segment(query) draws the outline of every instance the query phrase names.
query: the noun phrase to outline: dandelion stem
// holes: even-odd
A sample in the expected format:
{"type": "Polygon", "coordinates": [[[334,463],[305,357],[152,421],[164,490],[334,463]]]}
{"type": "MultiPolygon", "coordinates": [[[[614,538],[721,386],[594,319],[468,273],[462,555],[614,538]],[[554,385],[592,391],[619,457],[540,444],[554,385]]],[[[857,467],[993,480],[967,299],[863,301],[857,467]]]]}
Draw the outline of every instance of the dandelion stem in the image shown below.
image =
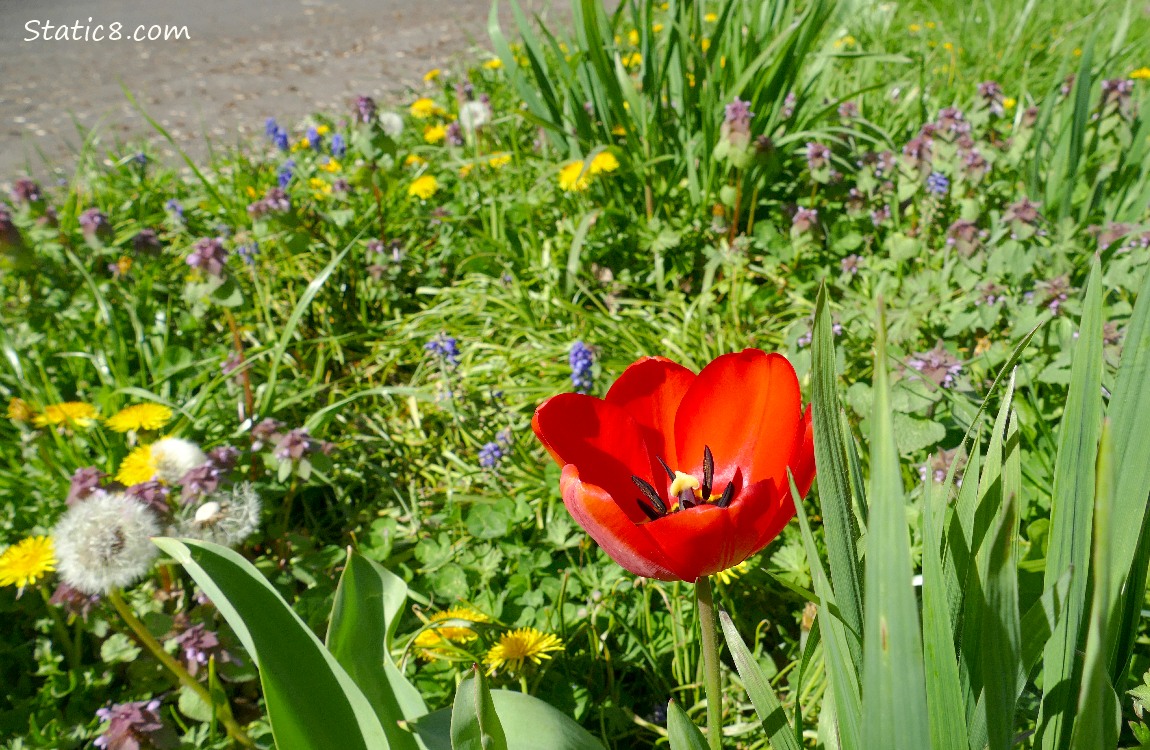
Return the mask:
{"type": "Polygon", "coordinates": [[[709,577],[703,576],[696,581],[696,598],[698,609],[705,677],[705,689],[707,697],[707,736],[710,750],[721,750],[722,736],[722,692],[717,627],[711,586],[709,577]]]}
{"type": "Polygon", "coordinates": [[[254,413],[254,400],[249,371],[245,364],[244,348],[239,328],[233,314],[228,308],[224,308],[225,318],[229,326],[233,341],[233,347],[237,356],[245,403],[245,417],[251,418],[254,413]]]}
{"type": "Polygon", "coordinates": [[[119,589],[114,589],[107,595],[108,599],[142,645],[178,679],[179,683],[190,689],[207,704],[225,727],[228,734],[234,742],[245,747],[255,747],[253,742],[235,720],[226,701],[218,703],[214,702],[207,688],[188,672],[184,666],[165,650],[125,601],[119,589]]]}
{"type": "Polygon", "coordinates": [[[80,663],[77,643],[69,634],[68,629],[61,617],[58,608],[51,602],[51,598],[45,586],[38,586],[52,622],[57,638],[64,652],[70,671],[79,673],[80,663]]]}

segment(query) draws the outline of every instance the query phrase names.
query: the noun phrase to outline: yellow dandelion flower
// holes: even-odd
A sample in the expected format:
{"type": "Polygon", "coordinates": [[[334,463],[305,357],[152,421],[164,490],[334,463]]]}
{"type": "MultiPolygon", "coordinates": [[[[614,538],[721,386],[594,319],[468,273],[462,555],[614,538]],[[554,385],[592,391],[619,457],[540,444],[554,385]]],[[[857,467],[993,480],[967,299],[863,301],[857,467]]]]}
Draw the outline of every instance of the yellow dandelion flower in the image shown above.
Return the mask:
{"type": "Polygon", "coordinates": [[[512,161],[512,155],[505,153],[501,153],[491,156],[487,163],[492,169],[499,169],[508,164],[512,161]]]}
{"type": "Polygon", "coordinates": [[[131,431],[148,430],[159,430],[171,420],[173,413],[171,409],[163,405],[152,403],[129,405],[104,421],[105,425],[114,431],[123,433],[131,431]]]}
{"type": "Polygon", "coordinates": [[[581,159],[566,163],[560,170],[559,177],[559,187],[566,192],[582,191],[587,189],[591,183],[588,175],[584,173],[584,163],[581,159]]]}
{"type": "Polygon", "coordinates": [[[631,46],[637,46],[640,41],[640,34],[637,29],[633,29],[628,32],[628,41],[631,46]]]}
{"type": "Polygon", "coordinates": [[[474,167],[474,163],[465,163],[460,166],[458,173],[461,178],[465,178],[469,176],[474,167]]]}
{"type": "Polygon", "coordinates": [[[33,584],[56,568],[56,560],[52,538],[45,536],[27,537],[6,549],[0,556],[0,586],[16,586],[20,589],[33,584]]]}
{"type": "Polygon", "coordinates": [[[330,132],[330,126],[322,124],[318,126],[317,125],[316,130],[317,134],[321,136],[326,135],[330,132]]]}
{"type": "Polygon", "coordinates": [[[656,34],[660,33],[664,29],[664,25],[661,23],[656,23],[652,25],[652,32],[656,34]]]}
{"type": "Polygon", "coordinates": [[[441,112],[440,107],[431,99],[427,97],[421,97],[411,104],[409,112],[412,116],[418,119],[427,119],[437,115],[441,112]]]}
{"type": "Polygon", "coordinates": [[[313,191],[313,197],[318,200],[324,199],[332,194],[333,190],[332,185],[321,178],[317,177],[313,177],[309,179],[309,186],[313,191]]]}
{"type": "Polygon", "coordinates": [[[909,32],[914,33],[919,33],[922,29],[922,25],[915,23],[909,25],[908,28],[909,32]]]}
{"type": "Polygon", "coordinates": [[[619,163],[616,157],[610,151],[603,151],[596,155],[592,160],[589,169],[591,175],[614,172],[619,167],[619,163]]]}
{"type": "Polygon", "coordinates": [[[643,58],[641,54],[637,51],[624,55],[621,59],[622,64],[626,67],[636,67],[642,64],[643,58]]]}
{"type": "Polygon", "coordinates": [[[491,58],[484,62],[483,65],[484,68],[490,70],[497,70],[503,68],[503,61],[499,58],[491,58]]]}
{"type": "Polygon", "coordinates": [[[1002,102],[1004,109],[1009,110],[1013,109],[1017,105],[1017,100],[1013,97],[1005,97],[1002,102]]]}
{"type": "Polygon", "coordinates": [[[746,560],[732,567],[714,574],[714,578],[720,583],[724,585],[728,585],[735,580],[747,572],[750,568],[746,560]]]}
{"type": "Polygon", "coordinates": [[[1150,80],[1150,67],[1143,66],[1131,72],[1128,77],[1134,80],[1150,80]]]}
{"type": "Polygon", "coordinates": [[[336,158],[330,158],[320,166],[320,169],[329,173],[336,173],[342,171],[342,165],[336,158]]]}
{"type": "Polygon", "coordinates": [[[404,161],[404,166],[409,167],[418,167],[427,164],[427,161],[420,156],[414,153],[407,156],[404,161]]]}
{"type": "Polygon", "coordinates": [[[1082,53],[1082,52],[1081,48],[1075,48],[1073,51],[1073,56],[1076,57],[1081,57],[1082,53]]]}
{"type": "Polygon", "coordinates": [[[305,136],[291,146],[291,151],[294,152],[310,149],[311,147],[309,139],[305,136]]]}
{"type": "Polygon", "coordinates": [[[708,38],[703,38],[700,44],[701,50],[704,52],[708,51],[711,45],[711,40],[708,38]]]}
{"type": "Polygon", "coordinates": [[[708,23],[713,23],[717,22],[718,18],[717,14],[713,12],[707,12],[704,17],[704,21],[708,23]]]}
{"type": "Polygon", "coordinates": [[[438,181],[433,175],[423,175],[414,180],[409,187],[407,192],[409,196],[418,198],[425,200],[433,196],[438,189],[438,181]]]}
{"type": "Polygon", "coordinates": [[[258,192],[252,185],[246,186],[246,190],[248,197],[255,199],[258,195],[258,192]]]}
{"type": "Polygon", "coordinates": [[[152,480],[156,476],[157,470],[156,462],[150,445],[139,445],[121,462],[115,480],[128,487],[152,480]]]}
{"type": "Polygon", "coordinates": [[[18,422],[31,422],[35,416],[35,412],[27,402],[17,397],[14,397],[9,400],[7,415],[10,420],[18,422]]]}
{"type": "Polygon", "coordinates": [[[974,351],[974,356],[980,356],[991,349],[991,341],[988,335],[976,339],[976,345],[974,351]]]}
{"type": "Polygon", "coordinates": [[[954,47],[953,43],[949,42],[944,42],[942,46],[945,50],[949,51],[953,51],[954,47]]]}
{"type": "Polygon", "coordinates": [[[929,21],[925,23],[926,28],[931,29],[935,29],[936,27],[936,23],[932,21],[929,21]]]}
{"type": "Polygon", "coordinates": [[[563,641],[553,634],[544,633],[534,628],[527,627],[504,633],[496,644],[491,647],[484,658],[484,663],[489,666],[488,674],[493,675],[497,670],[504,669],[511,672],[520,672],[528,663],[541,664],[543,659],[551,659],[551,652],[564,651],[563,641]]]}
{"type": "Polygon", "coordinates": [[[627,132],[625,126],[617,124],[612,127],[611,132],[614,136],[625,136],[627,132]]]}
{"type": "MultiPolygon", "coordinates": [[[[414,644],[420,650],[418,655],[427,660],[438,658],[447,654],[448,650],[446,646],[451,643],[467,643],[478,639],[478,634],[469,627],[457,625],[444,625],[423,630],[415,637],[414,644]]],[[[433,624],[456,620],[460,620],[472,623],[487,623],[491,621],[487,615],[467,607],[453,607],[447,610],[436,613],[429,618],[429,623],[433,624]]]]}
{"type": "Polygon", "coordinates": [[[442,72],[440,68],[432,68],[426,72],[423,76],[423,82],[430,82],[434,81],[439,78],[442,72]]]}
{"type": "Polygon", "coordinates": [[[54,426],[72,426],[89,427],[95,424],[97,420],[97,411],[93,405],[82,402],[65,402],[46,406],[42,414],[35,415],[33,422],[37,427],[54,426]]]}
{"type": "Polygon", "coordinates": [[[423,137],[426,143],[431,144],[436,144],[444,141],[446,134],[446,128],[442,125],[436,124],[434,125],[428,125],[423,132],[423,137]]]}

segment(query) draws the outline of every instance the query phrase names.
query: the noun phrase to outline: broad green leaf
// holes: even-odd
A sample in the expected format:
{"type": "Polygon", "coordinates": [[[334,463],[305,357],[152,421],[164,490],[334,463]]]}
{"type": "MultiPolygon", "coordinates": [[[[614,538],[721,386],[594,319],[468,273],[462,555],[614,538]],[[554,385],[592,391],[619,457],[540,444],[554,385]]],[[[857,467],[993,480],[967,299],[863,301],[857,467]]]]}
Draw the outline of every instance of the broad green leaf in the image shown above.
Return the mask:
{"type": "MultiPolygon", "coordinates": [[[[812,346],[812,375],[811,402],[817,479],[832,582],[836,602],[846,625],[857,633],[862,633],[862,587],[856,543],[858,531],[852,511],[852,498],[846,446],[847,436],[840,421],[834,346],[825,288],[821,286],[815,304],[815,319],[812,346]]],[[[850,654],[856,670],[860,667],[860,654],[852,649],[850,654]]]]}
{"type": "Polygon", "coordinates": [[[183,566],[215,604],[259,668],[266,708],[278,750],[358,750],[385,750],[388,746],[387,738],[368,700],[340,665],[255,567],[233,550],[207,542],[158,537],[156,545],[183,566]]]}
{"type": "Polygon", "coordinates": [[[706,739],[702,733],[691,721],[685,711],[672,699],[668,704],[667,717],[667,727],[669,742],[671,750],[709,750],[706,739]]]}
{"type": "Polygon", "coordinates": [[[396,667],[389,652],[390,641],[406,599],[407,583],[376,563],[350,550],[336,592],[326,642],[327,648],[361,689],[371,704],[386,734],[392,750],[417,750],[420,746],[413,734],[399,727],[399,722],[413,720],[428,712],[421,696],[396,667]]]}
{"type": "MultiPolygon", "coordinates": [[[[603,745],[575,721],[542,700],[517,691],[493,690],[490,695],[506,737],[508,750],[604,750],[603,745]]],[[[429,750],[451,750],[451,709],[443,709],[421,717],[409,725],[429,750]]]]}
{"type": "Polygon", "coordinates": [[[466,675],[458,685],[451,715],[451,750],[508,750],[507,740],[483,674],[478,665],[474,665],[470,674],[466,675]]]}
{"type": "Polygon", "coordinates": [[[1064,750],[1069,744],[1071,727],[1077,703],[1080,674],[1076,666],[1076,656],[1082,641],[1082,623],[1087,607],[1086,601],[1095,483],[1094,475],[1102,417],[1102,283],[1100,263],[1096,257],[1088,282],[1079,335],[1073,346],[1071,382],[1059,431],[1052,496],[1050,545],[1045,573],[1045,587],[1049,588],[1067,570],[1073,571],[1063,616],[1047,644],[1044,654],[1043,698],[1039,724],[1042,750],[1064,750]]]}
{"type": "Polygon", "coordinates": [[[719,617],[726,640],[737,669],[773,750],[801,750],[781,704],[759,665],[739,634],[730,617],[725,611],[720,611],[719,617]]]}
{"type": "Polygon", "coordinates": [[[887,360],[885,318],[880,300],[876,340],[871,446],[871,482],[866,566],[863,689],[863,746],[888,750],[921,750],[930,746],[923,657],[916,598],[911,581],[913,572],[901,473],[893,428],[887,360]]]}
{"type": "Polygon", "coordinates": [[[1077,714],[1074,719],[1070,744],[1071,750],[1095,750],[1117,746],[1121,715],[1118,698],[1109,680],[1108,640],[1113,611],[1110,590],[1110,581],[1119,566],[1126,562],[1116,558],[1111,540],[1112,530],[1117,520],[1113,515],[1115,475],[1115,452],[1111,440],[1109,420],[1103,422],[1097,462],[1096,501],[1094,509],[1093,594],[1087,634],[1080,693],[1077,698],[1077,714]]]}

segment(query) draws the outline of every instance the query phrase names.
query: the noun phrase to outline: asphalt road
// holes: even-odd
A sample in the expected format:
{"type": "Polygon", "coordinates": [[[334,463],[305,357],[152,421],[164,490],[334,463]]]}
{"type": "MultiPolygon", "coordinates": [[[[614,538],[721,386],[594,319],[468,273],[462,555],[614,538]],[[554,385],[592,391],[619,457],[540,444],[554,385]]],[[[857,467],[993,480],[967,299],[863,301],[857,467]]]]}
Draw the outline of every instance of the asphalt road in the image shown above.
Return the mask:
{"type": "MultiPolygon", "coordinates": [[[[150,115],[163,125],[184,149],[201,159],[210,148],[249,142],[262,135],[266,116],[289,124],[313,111],[348,111],[355,96],[365,93],[382,101],[397,100],[407,89],[422,87],[422,75],[428,68],[445,66],[473,47],[487,49],[486,25],[491,0],[0,0],[0,185],[27,171],[42,178],[70,170],[84,133],[94,129],[98,152],[142,135],[160,141],[124,95],[123,88],[130,90],[150,115]],[[175,26],[182,39],[133,40],[141,24],[143,37],[175,26]],[[112,39],[115,22],[120,38],[112,39]]],[[[543,1],[524,4],[541,9],[543,1]]],[[[170,147],[156,147],[171,157],[170,147]]]]}

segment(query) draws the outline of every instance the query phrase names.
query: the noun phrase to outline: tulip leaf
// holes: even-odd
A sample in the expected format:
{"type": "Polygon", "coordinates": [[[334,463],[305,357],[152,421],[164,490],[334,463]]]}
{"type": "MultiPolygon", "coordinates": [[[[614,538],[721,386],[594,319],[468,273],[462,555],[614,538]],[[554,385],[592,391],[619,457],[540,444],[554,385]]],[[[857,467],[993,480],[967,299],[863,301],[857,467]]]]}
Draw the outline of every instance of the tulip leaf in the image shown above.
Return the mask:
{"type": "Polygon", "coordinates": [[[669,742],[671,750],[708,750],[708,745],[706,739],[700,730],[691,721],[685,711],[672,699],[668,704],[667,717],[667,727],[669,742]]]}
{"type": "MultiPolygon", "coordinates": [[[[812,416],[817,480],[832,584],[836,602],[845,623],[854,632],[861,633],[863,624],[861,576],[856,545],[858,530],[852,510],[852,496],[846,444],[847,438],[840,420],[834,345],[825,287],[820,287],[815,306],[815,319],[812,343],[812,416]]],[[[857,671],[861,655],[853,648],[849,653],[857,671]]]]}
{"type": "Polygon", "coordinates": [[[739,634],[727,612],[720,611],[719,616],[723,631],[734,662],[773,750],[801,750],[782,706],[761,668],[739,634]]]}
{"type": "MultiPolygon", "coordinates": [[[[604,750],[602,743],[572,719],[542,700],[517,691],[493,690],[489,694],[506,736],[508,750],[604,750]]],[[[419,718],[409,725],[429,750],[451,750],[451,709],[442,709],[419,718]]]]}
{"type": "Polygon", "coordinates": [[[891,410],[884,315],[880,299],[874,371],[874,405],[871,438],[871,482],[866,566],[864,655],[863,660],[863,734],[865,747],[895,750],[919,750],[930,746],[923,657],[915,593],[911,581],[913,572],[905,502],[891,410]]]}
{"type": "Polygon", "coordinates": [[[265,703],[276,746],[282,750],[382,750],[388,748],[387,738],[368,699],[337,661],[255,567],[232,549],[203,541],[156,538],[155,545],[181,564],[223,615],[259,668],[265,703]]]}
{"type": "Polygon", "coordinates": [[[1051,503],[1050,541],[1045,572],[1045,585],[1048,589],[1068,569],[1073,571],[1063,615],[1045,648],[1043,663],[1043,694],[1039,725],[1042,729],[1041,750],[1063,750],[1069,746],[1070,732],[1076,708],[1080,676],[1076,655],[1082,640],[1082,625],[1085,618],[1095,484],[1094,476],[1102,418],[1102,280],[1100,263],[1096,257],[1088,282],[1079,333],[1072,350],[1072,373],[1058,438],[1051,503]]]}
{"type": "Polygon", "coordinates": [[[482,672],[478,665],[474,665],[471,672],[462,679],[458,686],[451,714],[450,734],[452,750],[508,750],[507,739],[482,672]]]}
{"type": "Polygon", "coordinates": [[[349,549],[347,561],[336,591],[326,642],[326,646],[368,698],[387,736],[390,750],[417,750],[421,746],[413,735],[399,726],[400,721],[415,719],[427,713],[427,708],[417,689],[409,683],[394,663],[389,652],[390,643],[407,596],[407,586],[404,581],[376,563],[349,549]]]}

